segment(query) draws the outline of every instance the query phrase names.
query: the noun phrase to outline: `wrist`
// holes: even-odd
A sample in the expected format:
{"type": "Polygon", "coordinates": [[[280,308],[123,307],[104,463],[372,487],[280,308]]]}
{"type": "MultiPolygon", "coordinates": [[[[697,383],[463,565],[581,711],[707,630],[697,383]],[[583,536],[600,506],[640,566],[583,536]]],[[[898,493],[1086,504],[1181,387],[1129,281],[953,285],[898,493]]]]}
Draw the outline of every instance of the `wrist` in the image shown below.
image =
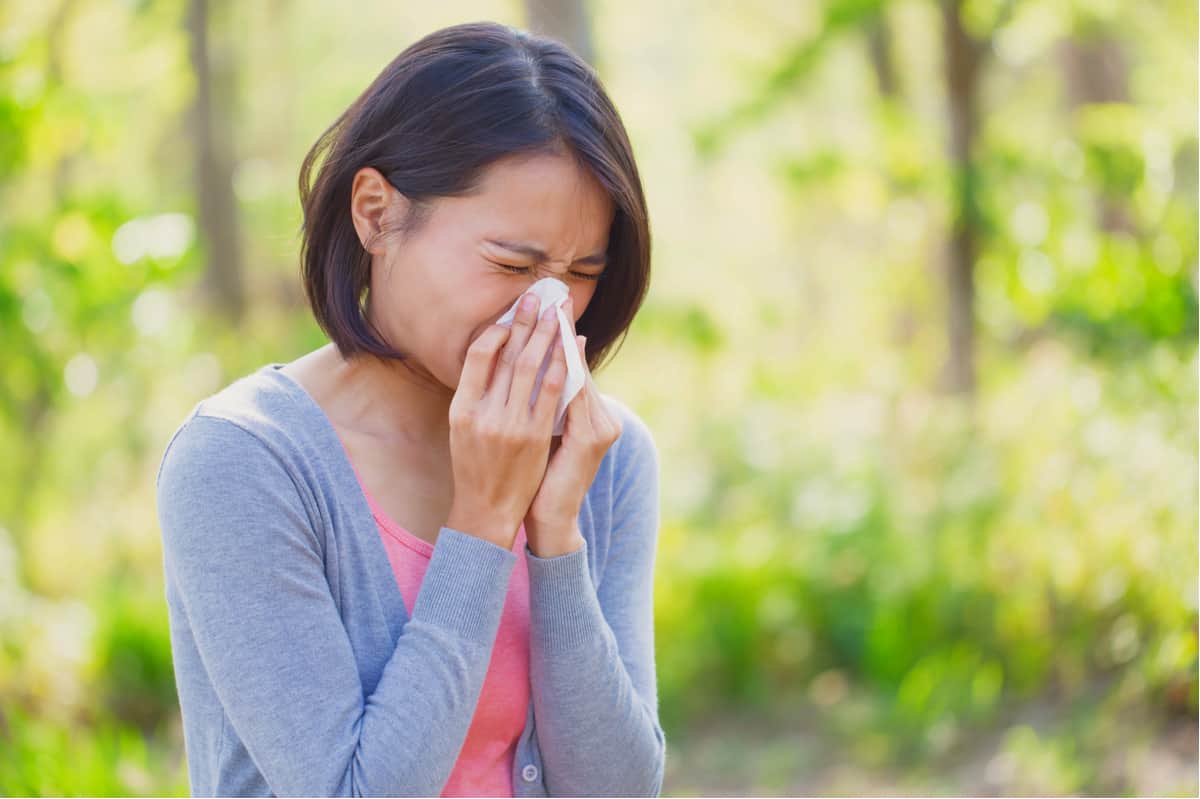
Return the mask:
{"type": "Polygon", "coordinates": [[[576,520],[549,525],[531,520],[526,520],[527,544],[531,553],[540,558],[552,558],[576,552],[584,546],[585,542],[576,520]]]}
{"type": "Polygon", "coordinates": [[[520,523],[509,523],[502,520],[498,520],[495,514],[475,513],[456,508],[452,508],[444,525],[451,528],[488,541],[504,548],[511,549],[512,544],[516,537],[516,533],[520,523]]]}
{"type": "Polygon", "coordinates": [[[562,542],[562,544],[546,548],[528,543],[530,552],[536,557],[543,559],[550,559],[574,553],[582,549],[586,543],[582,536],[579,536],[577,541],[562,542]]]}

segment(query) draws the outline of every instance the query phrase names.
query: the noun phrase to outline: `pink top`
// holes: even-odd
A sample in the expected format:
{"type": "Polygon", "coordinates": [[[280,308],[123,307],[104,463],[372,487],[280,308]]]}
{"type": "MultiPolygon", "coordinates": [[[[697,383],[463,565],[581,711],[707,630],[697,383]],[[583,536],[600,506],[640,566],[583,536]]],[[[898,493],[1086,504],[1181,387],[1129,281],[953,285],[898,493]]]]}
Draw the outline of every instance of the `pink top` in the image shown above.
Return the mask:
{"type": "MultiPolygon", "coordinates": [[[[513,797],[512,769],[517,741],[525,726],[530,699],[529,666],[529,590],[527,562],[520,556],[513,570],[489,666],[471,724],[455,765],[440,795],[444,797],[478,796],[513,797]]],[[[406,606],[410,615],[434,549],[433,545],[409,532],[387,516],[367,490],[359,475],[359,483],[370,506],[406,606]]],[[[514,553],[523,556],[526,538],[523,524],[518,531],[513,547],[514,553]]]]}

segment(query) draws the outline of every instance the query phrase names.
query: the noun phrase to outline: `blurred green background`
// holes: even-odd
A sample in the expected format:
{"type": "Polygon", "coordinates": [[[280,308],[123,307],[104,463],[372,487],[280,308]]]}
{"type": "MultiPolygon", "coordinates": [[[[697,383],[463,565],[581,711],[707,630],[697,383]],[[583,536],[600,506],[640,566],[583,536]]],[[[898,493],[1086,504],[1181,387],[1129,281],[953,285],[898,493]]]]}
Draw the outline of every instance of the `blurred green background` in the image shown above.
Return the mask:
{"type": "Polygon", "coordinates": [[[660,710],[669,741],[664,794],[1197,794],[1197,13],[1195,3],[1061,0],[784,0],[387,3],[31,0],[0,3],[0,794],[187,794],[187,779],[164,600],[153,478],[168,437],[196,401],[267,362],[286,362],[326,342],[304,306],[297,270],[298,164],[316,138],[402,48],[441,26],[484,18],[556,34],[596,65],[630,132],[650,203],[654,243],[653,289],[620,353],[595,379],[637,410],[655,432],[662,463],[662,520],[655,599],[660,710]]]}

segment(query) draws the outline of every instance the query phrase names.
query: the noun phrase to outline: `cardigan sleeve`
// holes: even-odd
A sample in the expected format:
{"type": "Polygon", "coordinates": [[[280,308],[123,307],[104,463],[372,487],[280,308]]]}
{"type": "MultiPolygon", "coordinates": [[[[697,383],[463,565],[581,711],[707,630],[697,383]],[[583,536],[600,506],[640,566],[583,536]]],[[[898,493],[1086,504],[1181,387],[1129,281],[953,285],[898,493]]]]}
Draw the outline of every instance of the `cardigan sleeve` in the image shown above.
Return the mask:
{"type": "Polygon", "coordinates": [[[157,493],[168,601],[177,604],[182,635],[192,636],[202,664],[178,673],[180,681],[211,682],[231,729],[243,743],[274,795],[331,796],[406,795],[437,796],[448,780],[469,727],[486,674],[516,553],[449,527],[442,527],[413,611],[373,692],[365,696],[351,645],[325,572],[325,542],[315,497],[288,462],[254,434],[228,419],[194,414],[169,442],[159,471],[157,493]]]}
{"type": "Polygon", "coordinates": [[[661,791],[665,762],[665,738],[658,717],[653,618],[653,579],[659,520],[659,467],[657,451],[648,427],[633,413],[617,403],[622,415],[622,433],[609,455],[616,458],[612,500],[610,545],[601,583],[594,589],[587,565],[587,544],[574,552],[551,558],[539,558],[525,547],[530,576],[531,652],[531,687],[546,788],[551,796],[657,796],[661,791]]]}

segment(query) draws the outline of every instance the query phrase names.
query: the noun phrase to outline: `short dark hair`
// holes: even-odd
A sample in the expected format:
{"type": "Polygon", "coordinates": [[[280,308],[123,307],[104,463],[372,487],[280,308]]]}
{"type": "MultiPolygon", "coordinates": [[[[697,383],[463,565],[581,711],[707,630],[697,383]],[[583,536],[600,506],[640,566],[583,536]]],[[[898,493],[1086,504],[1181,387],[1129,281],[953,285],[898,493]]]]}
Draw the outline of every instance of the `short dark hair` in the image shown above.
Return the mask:
{"type": "Polygon", "coordinates": [[[506,156],[564,152],[595,177],[616,205],[607,247],[608,265],[576,327],[586,337],[587,364],[592,371],[618,350],[649,288],[650,234],[644,193],[627,134],[594,69],[560,42],[495,22],[472,22],[439,29],[411,45],[398,55],[318,139],[303,161],[299,183],[303,213],[301,267],[306,295],[317,322],[346,358],[360,352],[400,361],[408,356],[391,348],[365,316],[371,260],[353,225],[349,209],[353,179],[359,168],[374,167],[411,202],[409,212],[396,229],[403,234],[418,231],[438,197],[466,196],[477,190],[486,167],[506,156]]]}

